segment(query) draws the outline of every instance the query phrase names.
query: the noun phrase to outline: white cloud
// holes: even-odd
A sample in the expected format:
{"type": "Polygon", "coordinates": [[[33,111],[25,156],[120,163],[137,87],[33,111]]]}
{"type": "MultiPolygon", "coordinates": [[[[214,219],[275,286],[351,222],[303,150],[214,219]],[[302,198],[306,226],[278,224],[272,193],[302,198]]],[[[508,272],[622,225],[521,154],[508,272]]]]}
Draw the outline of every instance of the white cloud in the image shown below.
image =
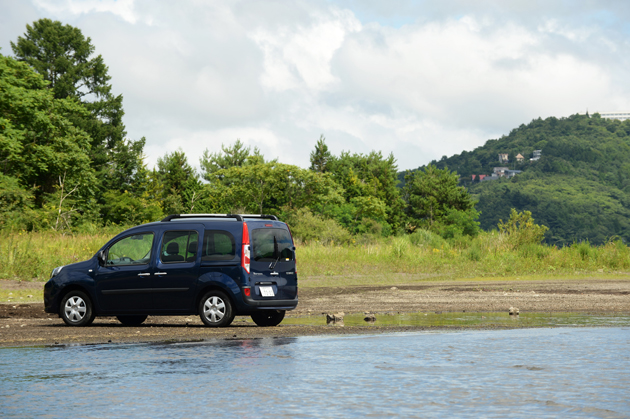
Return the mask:
{"type": "Polygon", "coordinates": [[[316,91],[329,88],[336,80],[330,71],[330,62],[334,54],[341,46],[347,33],[360,31],[361,25],[350,11],[331,9],[328,14],[320,13],[314,13],[311,21],[307,25],[293,24],[272,29],[263,27],[255,29],[250,35],[264,53],[264,72],[261,77],[261,82],[267,89],[279,91],[296,88],[303,83],[307,89],[316,91]]]}
{"type": "Polygon", "coordinates": [[[624,26],[630,16],[630,8],[620,3],[597,4],[589,1],[568,4],[550,3],[539,0],[509,2],[489,1],[414,2],[398,1],[392,3],[314,0],[297,2],[240,0],[225,2],[146,0],[59,1],[33,0],[27,8],[22,2],[0,0],[4,16],[0,16],[0,45],[6,55],[9,41],[24,33],[25,25],[40,17],[50,17],[81,28],[108,64],[115,94],[124,94],[125,122],[130,138],[147,137],[148,162],[153,163],[164,153],[182,147],[194,166],[204,148],[214,150],[239,138],[247,144],[260,147],[266,157],[308,167],[309,153],[322,132],[334,153],[344,150],[366,153],[373,149],[395,154],[401,169],[413,168],[440,157],[472,149],[536,117],[563,116],[588,110],[630,109],[630,82],[627,78],[630,43],[624,26]],[[17,33],[15,21],[25,20],[17,33]]]}
{"type": "Polygon", "coordinates": [[[67,14],[76,15],[87,14],[93,12],[108,12],[120,17],[126,21],[133,24],[137,22],[137,16],[134,10],[134,0],[65,0],[61,1],[57,0],[34,0],[33,2],[36,6],[49,13],[56,15],[63,15],[67,14]]]}

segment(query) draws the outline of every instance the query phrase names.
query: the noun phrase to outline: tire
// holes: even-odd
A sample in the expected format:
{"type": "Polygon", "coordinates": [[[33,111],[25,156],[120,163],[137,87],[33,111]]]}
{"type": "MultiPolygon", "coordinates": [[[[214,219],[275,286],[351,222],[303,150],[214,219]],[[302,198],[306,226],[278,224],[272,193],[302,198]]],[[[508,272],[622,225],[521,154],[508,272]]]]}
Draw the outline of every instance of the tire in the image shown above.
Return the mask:
{"type": "Polygon", "coordinates": [[[147,318],[149,316],[145,315],[123,315],[121,316],[116,316],[117,318],[120,322],[121,323],[126,326],[138,326],[142,324],[147,318]]]}
{"type": "Polygon", "coordinates": [[[210,291],[204,295],[199,304],[198,311],[201,319],[206,326],[213,327],[225,327],[230,325],[234,318],[235,314],[233,310],[231,302],[227,296],[222,291],[210,291]]]}
{"type": "Polygon", "coordinates": [[[285,314],[285,310],[262,310],[258,312],[251,315],[252,320],[259,326],[264,327],[276,326],[281,323],[284,318],[285,314]]]}
{"type": "Polygon", "coordinates": [[[88,326],[94,321],[95,316],[91,300],[85,292],[74,290],[66,294],[63,298],[60,305],[60,316],[67,325],[77,327],[88,326]]]}

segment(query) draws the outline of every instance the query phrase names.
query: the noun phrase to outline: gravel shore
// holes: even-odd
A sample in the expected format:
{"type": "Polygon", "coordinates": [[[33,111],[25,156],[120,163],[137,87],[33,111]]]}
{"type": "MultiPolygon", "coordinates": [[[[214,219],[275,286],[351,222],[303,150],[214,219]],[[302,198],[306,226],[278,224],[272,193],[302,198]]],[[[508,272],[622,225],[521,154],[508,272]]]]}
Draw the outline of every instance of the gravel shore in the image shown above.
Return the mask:
{"type": "MultiPolygon", "coordinates": [[[[371,313],[458,312],[507,312],[510,307],[516,307],[522,312],[582,312],[630,314],[630,275],[628,278],[608,279],[525,280],[443,281],[410,285],[388,286],[300,288],[300,304],[296,310],[287,313],[287,318],[309,316],[323,316],[327,313],[371,313]]],[[[179,341],[191,341],[213,339],[236,339],[333,334],[379,333],[427,329],[427,327],[401,326],[374,327],[370,326],[335,327],[282,324],[278,327],[266,328],[256,327],[247,317],[236,317],[231,327],[219,329],[205,328],[197,316],[162,317],[152,316],[142,325],[137,327],[124,327],[114,318],[97,318],[92,326],[84,328],[68,328],[58,316],[44,313],[42,302],[20,302],[0,303],[0,346],[16,346],[179,341]]],[[[0,284],[3,288],[33,287],[34,283],[21,283],[3,280],[0,284]]]]}

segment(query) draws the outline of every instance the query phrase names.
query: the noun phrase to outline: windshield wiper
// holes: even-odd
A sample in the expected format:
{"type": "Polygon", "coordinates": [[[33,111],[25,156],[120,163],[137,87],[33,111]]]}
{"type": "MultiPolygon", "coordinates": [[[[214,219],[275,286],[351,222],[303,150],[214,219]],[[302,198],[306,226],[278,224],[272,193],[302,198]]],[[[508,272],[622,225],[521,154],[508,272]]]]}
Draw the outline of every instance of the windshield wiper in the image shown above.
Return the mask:
{"type": "Polygon", "coordinates": [[[273,256],[274,254],[275,260],[269,265],[269,269],[275,269],[275,267],[280,258],[280,254],[278,248],[278,243],[276,238],[274,235],[274,251],[273,256]]]}

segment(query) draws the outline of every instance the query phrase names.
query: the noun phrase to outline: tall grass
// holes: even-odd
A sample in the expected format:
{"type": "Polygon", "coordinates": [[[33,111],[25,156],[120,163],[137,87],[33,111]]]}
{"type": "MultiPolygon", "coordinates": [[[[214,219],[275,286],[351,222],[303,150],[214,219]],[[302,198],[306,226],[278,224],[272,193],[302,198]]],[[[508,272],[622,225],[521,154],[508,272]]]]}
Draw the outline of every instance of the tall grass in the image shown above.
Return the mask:
{"type": "Polygon", "coordinates": [[[577,243],[572,246],[560,248],[541,244],[531,244],[515,247],[502,232],[481,233],[477,238],[447,241],[428,232],[408,236],[393,238],[362,246],[329,246],[318,244],[298,246],[298,269],[302,278],[309,277],[309,285],[329,285],[337,281],[339,277],[348,278],[348,282],[355,284],[365,282],[351,278],[359,276],[381,277],[394,274],[409,274],[416,280],[433,277],[454,278],[541,276],[575,276],[608,273],[627,273],[630,268],[630,248],[620,241],[610,242],[601,246],[592,246],[587,243],[577,243]]]}
{"type": "MultiPolygon", "coordinates": [[[[586,242],[563,248],[529,243],[516,248],[504,233],[496,232],[483,233],[473,239],[463,239],[447,241],[430,232],[421,231],[408,236],[366,241],[359,245],[343,245],[312,243],[297,243],[298,272],[303,286],[368,283],[396,275],[407,274],[416,279],[435,277],[446,278],[511,277],[539,275],[550,276],[571,276],[587,274],[620,273],[630,271],[630,248],[619,240],[600,246],[593,246],[586,242]]],[[[0,279],[15,279],[25,281],[46,280],[54,267],[89,259],[108,240],[124,228],[120,227],[111,227],[96,231],[64,236],[53,232],[0,232],[0,279]]]]}
{"type": "Polygon", "coordinates": [[[108,240],[124,229],[120,227],[107,227],[94,232],[79,234],[62,234],[55,232],[12,232],[4,231],[0,232],[0,279],[15,279],[24,281],[41,280],[48,279],[53,268],[91,258],[108,240]]]}

